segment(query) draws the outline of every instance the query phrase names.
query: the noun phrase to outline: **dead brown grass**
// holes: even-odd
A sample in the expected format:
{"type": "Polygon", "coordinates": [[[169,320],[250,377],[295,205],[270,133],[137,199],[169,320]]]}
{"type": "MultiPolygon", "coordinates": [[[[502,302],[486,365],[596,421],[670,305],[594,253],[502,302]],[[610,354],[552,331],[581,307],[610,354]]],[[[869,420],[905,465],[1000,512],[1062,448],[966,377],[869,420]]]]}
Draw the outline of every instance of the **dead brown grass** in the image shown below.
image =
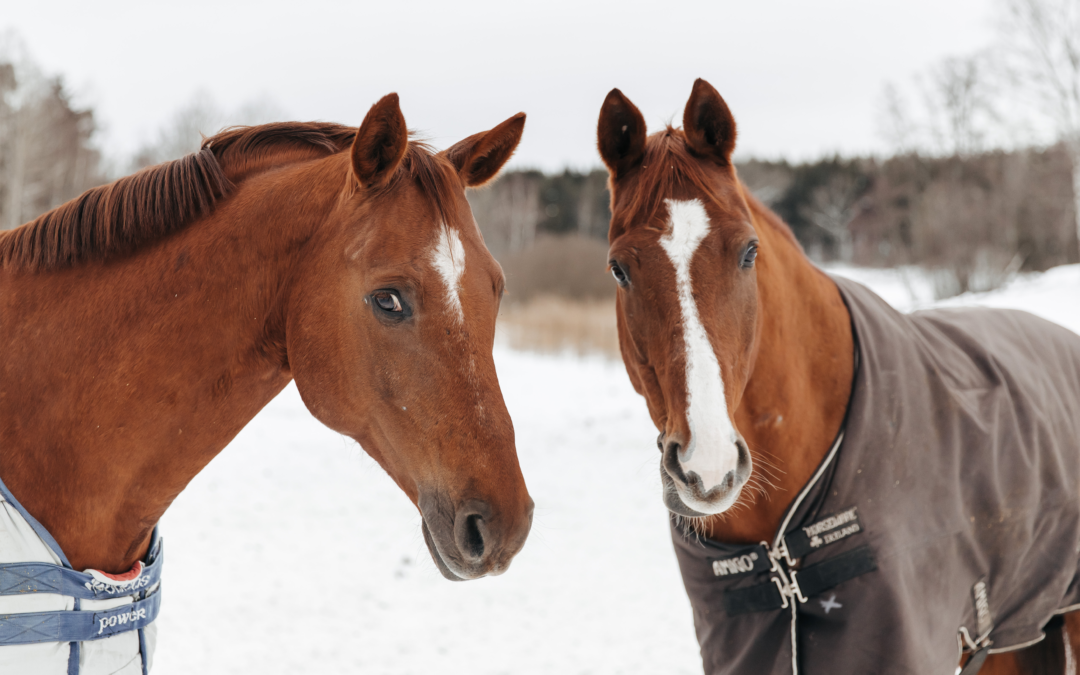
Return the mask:
{"type": "Polygon", "coordinates": [[[498,339],[512,348],[550,353],[568,351],[579,354],[599,354],[619,359],[618,341],[613,300],[569,300],[558,296],[543,295],[528,301],[505,305],[500,314],[497,331],[498,339]]]}
{"type": "Polygon", "coordinates": [[[604,240],[574,234],[562,236],[539,236],[532,246],[499,259],[507,281],[507,295],[504,301],[512,304],[527,303],[542,296],[558,296],[584,301],[614,298],[617,287],[607,267],[608,243],[604,240]]]}

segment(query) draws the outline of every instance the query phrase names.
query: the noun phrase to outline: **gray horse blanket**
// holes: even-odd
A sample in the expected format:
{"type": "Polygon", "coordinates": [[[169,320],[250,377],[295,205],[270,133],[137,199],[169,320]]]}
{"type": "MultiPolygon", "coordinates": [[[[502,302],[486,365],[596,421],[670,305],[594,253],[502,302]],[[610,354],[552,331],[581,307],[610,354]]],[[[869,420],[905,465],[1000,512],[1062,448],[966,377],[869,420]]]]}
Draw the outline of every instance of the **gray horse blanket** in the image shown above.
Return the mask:
{"type": "Polygon", "coordinates": [[[692,608],[706,674],[953,674],[962,649],[985,653],[1017,649],[1043,639],[1043,628],[1057,614],[1078,609],[1080,595],[1080,336],[1022,311],[940,308],[906,315],[896,311],[862,285],[838,277],[836,282],[850,311],[856,343],[856,371],[843,434],[791,506],[774,540],[751,547],[698,539],[672,524],[675,549],[692,608]]]}

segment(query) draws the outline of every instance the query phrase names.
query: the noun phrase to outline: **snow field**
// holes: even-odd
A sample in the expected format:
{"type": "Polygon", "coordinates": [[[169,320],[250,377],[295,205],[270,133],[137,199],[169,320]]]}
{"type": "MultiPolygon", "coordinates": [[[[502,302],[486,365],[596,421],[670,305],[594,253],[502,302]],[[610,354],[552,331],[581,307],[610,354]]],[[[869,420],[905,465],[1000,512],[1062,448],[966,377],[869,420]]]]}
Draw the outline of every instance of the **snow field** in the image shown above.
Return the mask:
{"type": "MultiPolygon", "coordinates": [[[[305,409],[293,385],[272,402],[180,496],[161,523],[167,555],[154,675],[201,673],[453,673],[485,674],[701,673],[690,611],[673,554],[659,488],[656,434],[642,399],[633,392],[621,363],[602,359],[528,354],[497,347],[495,356],[503,392],[515,425],[520,463],[537,508],[530,540],[505,576],[464,583],[446,582],[436,570],[423,543],[418,512],[399,489],[357,445],[322,427],[305,409]]],[[[981,304],[1026,309],[1080,332],[1080,264],[1018,279],[1004,289],[979,296],[961,296],[943,305],[981,304]]],[[[902,310],[925,306],[931,299],[928,283],[914,273],[834,267],[831,271],[865,282],[902,310]]]]}
{"type": "Polygon", "coordinates": [[[515,424],[520,463],[537,507],[530,539],[505,575],[466,583],[448,583],[436,570],[422,539],[419,513],[386,474],[357,445],[322,427],[307,411],[293,385],[272,402],[179,497],[162,522],[167,561],[154,674],[189,673],[695,673],[701,670],[691,616],[668,536],[666,511],[660,501],[655,430],[619,363],[599,359],[541,356],[499,349],[495,356],[504,394],[515,424]]]}

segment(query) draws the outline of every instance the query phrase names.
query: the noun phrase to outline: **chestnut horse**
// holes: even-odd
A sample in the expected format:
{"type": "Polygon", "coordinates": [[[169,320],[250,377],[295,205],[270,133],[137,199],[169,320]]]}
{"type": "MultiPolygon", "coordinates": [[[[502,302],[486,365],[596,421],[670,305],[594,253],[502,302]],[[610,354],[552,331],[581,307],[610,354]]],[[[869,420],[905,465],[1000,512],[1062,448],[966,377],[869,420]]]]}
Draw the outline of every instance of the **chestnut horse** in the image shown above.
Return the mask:
{"type": "MultiPolygon", "coordinates": [[[[658,431],[664,502],[676,519],[686,519],[706,541],[745,545],[773,542],[789,507],[842,434],[856,367],[852,319],[836,283],[812,264],[787,226],[751,195],[739,180],[731,160],[736,138],[735,120],[715,88],[699,78],[685,107],[682,130],[670,127],[649,136],[641,112],[616,88],[603,103],[598,126],[598,149],[609,170],[612,212],[609,265],[619,287],[616,304],[621,353],[634,390],[643,395],[658,431]]],[[[991,655],[980,673],[1038,673],[1048,645],[1072,654],[1080,653],[1080,616],[1066,615],[1066,635],[1023,651],[991,655]]],[[[756,571],[756,553],[743,560],[724,561],[715,575],[756,571]]],[[[843,654],[835,654],[834,672],[843,673],[843,654]]]]}
{"type": "Polygon", "coordinates": [[[525,543],[534,509],[517,461],[513,425],[503,401],[492,357],[496,316],[504,289],[502,270],[486,248],[465,197],[465,189],[491,181],[519,144],[526,116],[521,113],[438,154],[410,138],[395,93],[372,106],[359,129],[324,123],[281,123],[228,129],[204,141],[201,151],[98,188],[0,237],[0,476],[16,499],[55,539],[73,569],[125,573],[147,554],[153,529],[174,499],[253,417],[293,379],[308,409],[321,423],[355,440],[381,465],[421,512],[424,537],[437,568],[450,581],[502,574],[525,543]]]}

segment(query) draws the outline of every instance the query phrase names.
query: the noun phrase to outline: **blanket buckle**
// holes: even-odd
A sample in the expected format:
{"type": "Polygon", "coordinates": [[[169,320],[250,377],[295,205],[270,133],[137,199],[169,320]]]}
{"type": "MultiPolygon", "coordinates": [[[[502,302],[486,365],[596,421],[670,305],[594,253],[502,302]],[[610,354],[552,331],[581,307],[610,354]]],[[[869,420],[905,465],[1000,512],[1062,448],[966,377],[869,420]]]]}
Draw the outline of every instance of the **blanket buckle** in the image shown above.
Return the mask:
{"type": "Polygon", "coordinates": [[[790,604],[788,600],[789,589],[785,587],[779,578],[773,576],[769,578],[773,584],[778,588],[782,603],[780,609],[784,609],[788,608],[790,604]]]}
{"type": "MultiPolygon", "coordinates": [[[[781,538],[776,548],[776,553],[777,557],[782,557],[784,561],[790,568],[794,568],[798,564],[798,559],[792,559],[790,555],[786,540],[781,538]]],[[[770,552],[770,557],[774,557],[771,551],[770,552]]]]}
{"type": "Polygon", "coordinates": [[[780,608],[784,609],[789,607],[789,598],[802,604],[808,600],[803,593],[797,580],[797,572],[793,569],[785,570],[781,558],[790,566],[794,566],[796,562],[790,558],[785,544],[781,542],[775,549],[769,546],[767,542],[761,542],[768,552],[772,567],[770,571],[776,574],[769,577],[780,593],[782,604],[780,608]]]}
{"type": "Polygon", "coordinates": [[[790,588],[794,598],[796,599],[801,603],[805,604],[808,600],[803,594],[796,577],[796,570],[790,570],[790,588]]]}

